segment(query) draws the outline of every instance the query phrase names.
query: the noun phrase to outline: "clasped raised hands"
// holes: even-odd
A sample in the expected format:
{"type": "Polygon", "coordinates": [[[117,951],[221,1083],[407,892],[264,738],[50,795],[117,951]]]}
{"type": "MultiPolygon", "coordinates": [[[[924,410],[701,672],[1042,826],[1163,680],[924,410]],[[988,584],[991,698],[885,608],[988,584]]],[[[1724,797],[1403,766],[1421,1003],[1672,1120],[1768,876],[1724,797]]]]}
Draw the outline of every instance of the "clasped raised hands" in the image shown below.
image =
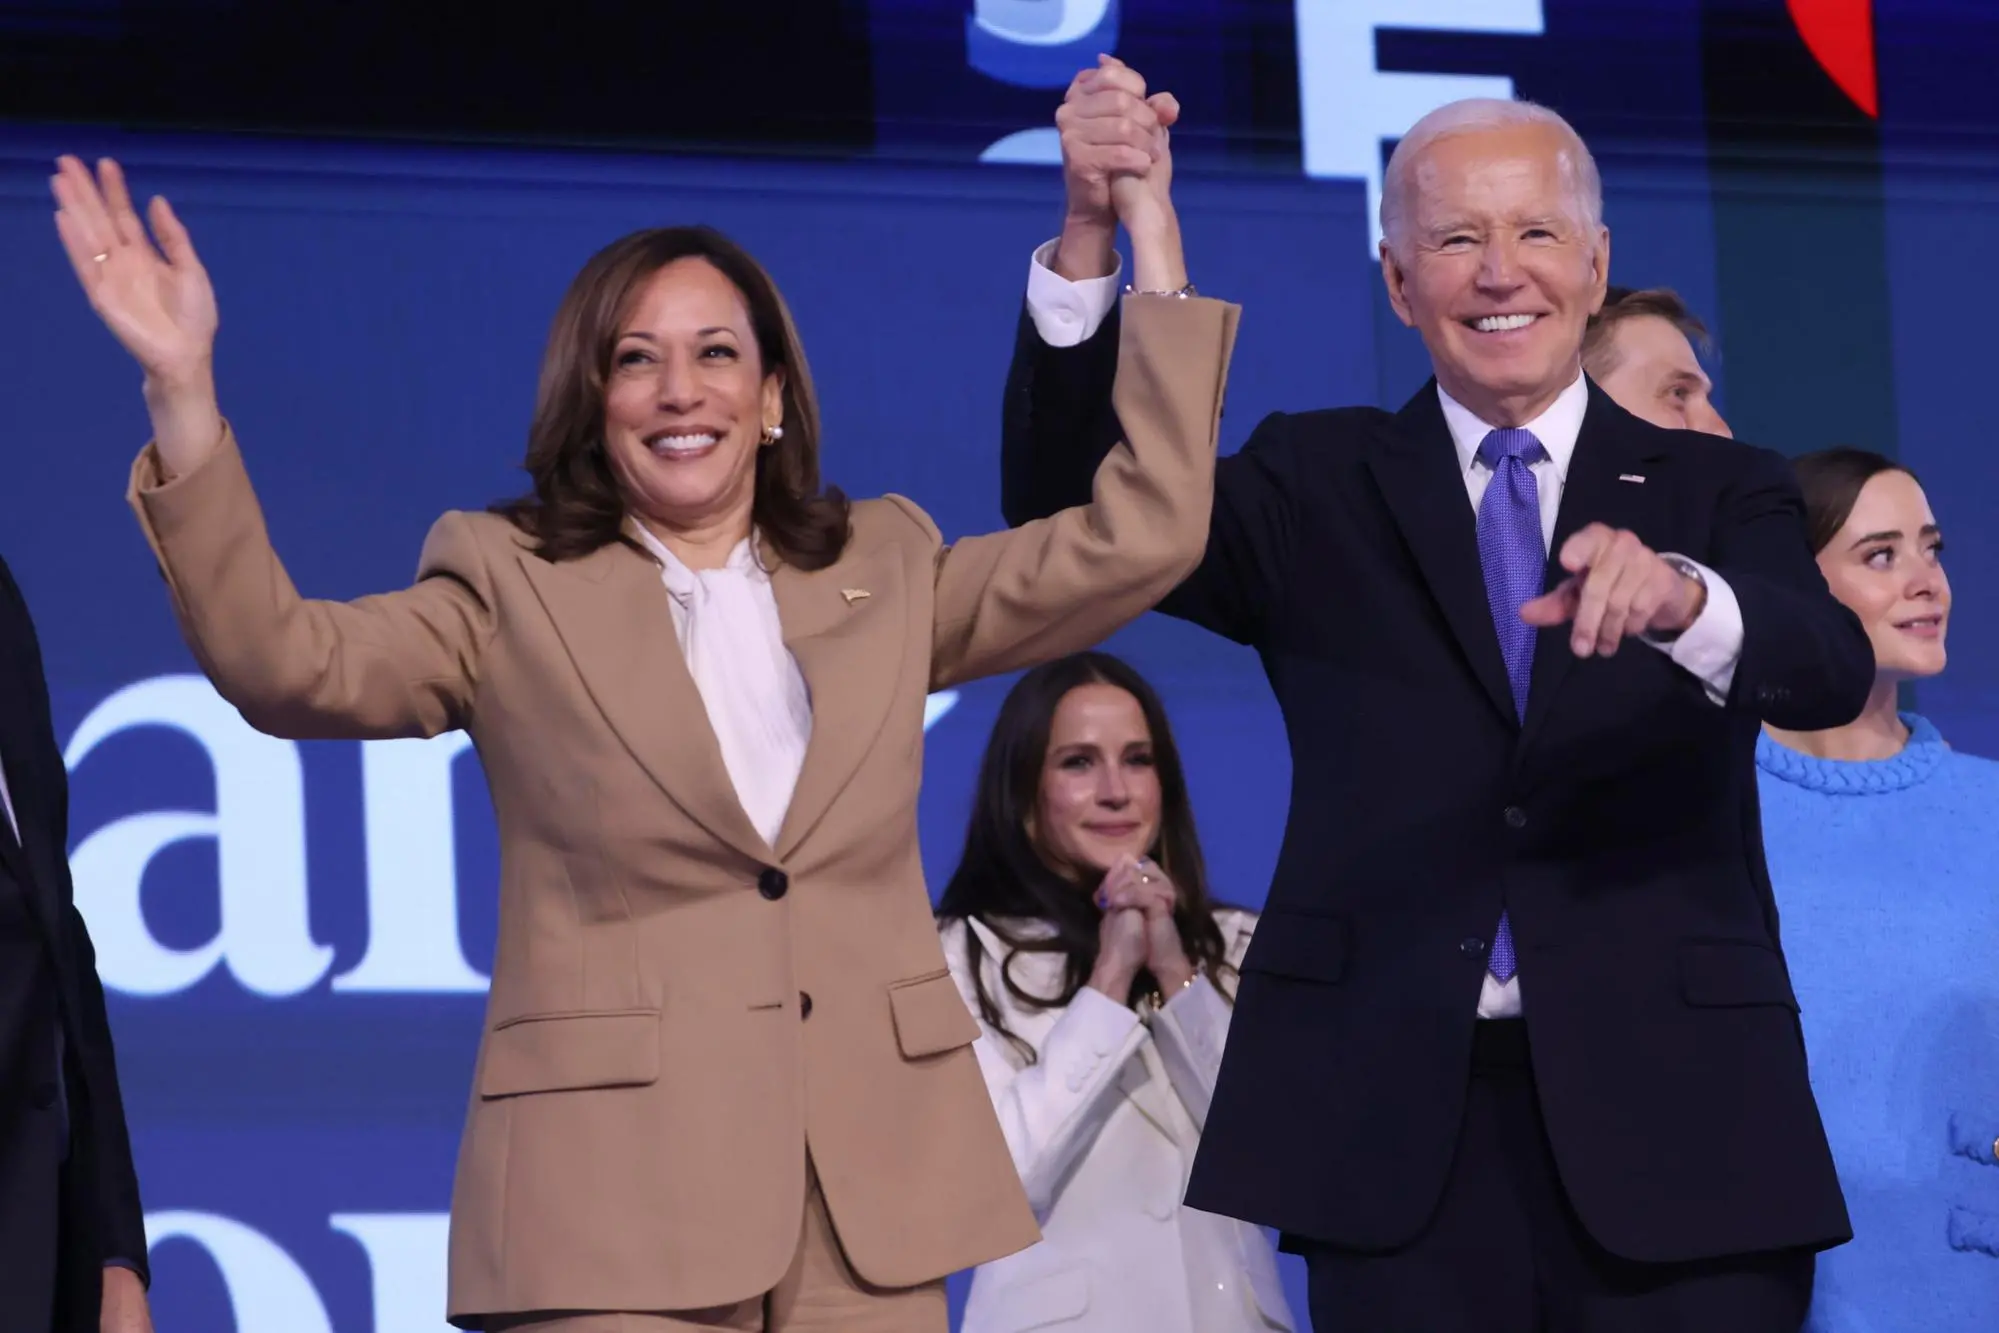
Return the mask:
{"type": "Polygon", "coordinates": [[[1096,67],[1078,73],[1055,116],[1061,143],[1069,215],[1072,220],[1110,226],[1121,220],[1130,230],[1163,218],[1170,208],[1172,166],[1169,129],[1179,118],[1179,104],[1170,92],[1149,93],[1140,74],[1112,56],[1103,55],[1096,67]]]}
{"type": "Polygon", "coordinates": [[[1181,991],[1196,973],[1185,952],[1174,915],[1178,891],[1158,864],[1147,858],[1125,857],[1107,872],[1096,897],[1104,913],[1100,927],[1098,957],[1089,984],[1123,1005],[1140,970],[1149,971],[1167,999],[1181,991]]]}

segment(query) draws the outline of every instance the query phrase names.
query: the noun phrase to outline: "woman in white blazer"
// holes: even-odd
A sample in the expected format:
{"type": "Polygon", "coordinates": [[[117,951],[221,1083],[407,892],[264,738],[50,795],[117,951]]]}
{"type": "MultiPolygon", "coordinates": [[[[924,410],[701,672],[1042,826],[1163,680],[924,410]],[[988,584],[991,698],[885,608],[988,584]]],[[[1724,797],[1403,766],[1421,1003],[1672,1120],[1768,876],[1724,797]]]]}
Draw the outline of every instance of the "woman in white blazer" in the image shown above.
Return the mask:
{"type": "Polygon", "coordinates": [[[1260,1333],[1294,1327],[1266,1235],[1252,1225],[1186,1208],[1181,1202],[1226,1038],[1236,971],[1256,923],[1253,912],[1211,906],[1182,770],[1158,696],[1130,666],[1107,654],[1083,653],[1029,671],[1008,694],[985,754],[964,853],[939,905],[940,929],[952,973],[983,1030],[974,1048],[1017,1168],[1042,1228],[1041,1243],[975,1270],[962,1333],[1058,1328],[1096,1333],[1260,1333]]]}

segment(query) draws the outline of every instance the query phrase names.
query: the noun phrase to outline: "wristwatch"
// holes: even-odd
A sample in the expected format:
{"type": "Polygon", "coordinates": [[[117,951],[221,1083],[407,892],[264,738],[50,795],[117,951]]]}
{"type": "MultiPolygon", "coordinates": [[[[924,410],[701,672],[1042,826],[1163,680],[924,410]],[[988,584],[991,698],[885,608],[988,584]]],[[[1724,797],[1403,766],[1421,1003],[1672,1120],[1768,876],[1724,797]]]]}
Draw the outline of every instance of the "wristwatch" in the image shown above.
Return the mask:
{"type": "MultiPolygon", "coordinates": [[[[1674,553],[1660,553],[1660,559],[1679,574],[1700,587],[1704,610],[1708,587],[1700,567],[1693,561],[1674,553]]],[[[1645,637],[1656,644],[1665,645],[1673,643],[1686,631],[1682,629],[1666,631],[1648,631],[1645,637]]]]}
{"type": "Polygon", "coordinates": [[[1190,282],[1180,288],[1172,290],[1140,290],[1129,284],[1124,287],[1125,295],[1148,295],[1184,299],[1198,295],[1196,287],[1190,282]]]}

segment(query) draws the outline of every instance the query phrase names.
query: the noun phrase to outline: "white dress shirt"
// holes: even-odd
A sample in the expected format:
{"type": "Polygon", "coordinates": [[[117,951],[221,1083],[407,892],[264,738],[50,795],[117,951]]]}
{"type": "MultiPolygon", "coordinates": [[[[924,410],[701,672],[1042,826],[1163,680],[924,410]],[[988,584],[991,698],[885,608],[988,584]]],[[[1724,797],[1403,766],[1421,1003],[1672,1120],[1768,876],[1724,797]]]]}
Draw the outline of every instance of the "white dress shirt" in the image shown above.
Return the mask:
{"type": "Polygon", "coordinates": [[[692,571],[639,522],[631,525],[641,543],[660,561],[677,638],[713,730],[739,803],[767,844],[774,846],[794,791],[811,734],[812,714],[808,688],[792,654],[785,646],[770,576],[757,555],[754,537],[740,542],[720,569],[692,571]]]}
{"type": "MultiPolygon", "coordinates": [[[[1694,623],[1668,644],[1638,636],[1705,684],[1709,698],[1718,705],[1725,701],[1742,648],[1744,631],[1738,600],[1724,579],[1691,559],[1707,587],[1706,603],[1694,623]]],[[[1049,268],[1057,242],[1050,241],[1033,252],[1027,288],[1028,312],[1044,342],[1054,347],[1076,346],[1093,335],[1116,304],[1120,268],[1107,277],[1070,282],[1049,268]]],[[[1537,484],[1544,547],[1552,541],[1564,487],[1588,403],[1587,381],[1579,371],[1576,378],[1541,415],[1523,425],[1541,442],[1547,457],[1531,466],[1537,484]]],[[[1476,456],[1486,434],[1493,429],[1439,387],[1438,396],[1455,446],[1475,523],[1477,509],[1494,472],[1476,456]]],[[[1487,972],[1477,1009],[1481,1018],[1511,1017],[1521,1013],[1520,973],[1503,984],[1487,972]]]]}

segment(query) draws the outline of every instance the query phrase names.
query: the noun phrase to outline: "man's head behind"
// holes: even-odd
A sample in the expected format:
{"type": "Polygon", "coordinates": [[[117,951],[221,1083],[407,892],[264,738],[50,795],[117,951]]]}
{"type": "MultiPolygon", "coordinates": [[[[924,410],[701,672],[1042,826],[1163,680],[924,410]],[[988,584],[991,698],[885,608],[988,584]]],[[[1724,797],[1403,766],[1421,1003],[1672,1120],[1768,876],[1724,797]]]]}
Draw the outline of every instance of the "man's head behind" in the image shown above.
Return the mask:
{"type": "Polygon", "coordinates": [[[1493,425],[1519,425],[1541,413],[1578,374],[1584,327],[1604,297],[1609,261],[1609,235],[1602,223],[1601,183],[1589,150],[1560,115],[1530,103],[1471,98],[1442,107],[1419,120],[1398,144],[1387,167],[1381,206],[1383,272],[1391,302],[1402,321],[1421,331],[1443,389],[1493,425]]]}
{"type": "Polygon", "coordinates": [[[1597,315],[1588,323],[1581,352],[1585,370],[1622,408],[1659,426],[1733,436],[1712,401],[1712,381],[1703,370],[1695,347],[1709,348],[1708,330],[1672,290],[1661,288],[1635,290],[1611,286],[1597,315]]]}

